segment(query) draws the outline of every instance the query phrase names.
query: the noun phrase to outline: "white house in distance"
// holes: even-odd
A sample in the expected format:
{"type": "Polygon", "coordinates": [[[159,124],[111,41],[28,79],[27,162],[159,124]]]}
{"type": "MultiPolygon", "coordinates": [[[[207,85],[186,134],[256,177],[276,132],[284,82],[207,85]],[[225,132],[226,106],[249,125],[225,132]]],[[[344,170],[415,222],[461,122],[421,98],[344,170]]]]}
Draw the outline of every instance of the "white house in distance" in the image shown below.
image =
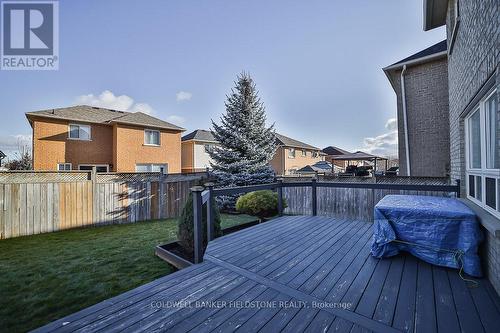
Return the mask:
{"type": "Polygon", "coordinates": [[[181,169],[183,173],[196,172],[201,172],[209,168],[211,159],[208,152],[213,146],[218,144],[213,135],[210,131],[198,129],[182,137],[181,141],[182,163],[181,169]]]}

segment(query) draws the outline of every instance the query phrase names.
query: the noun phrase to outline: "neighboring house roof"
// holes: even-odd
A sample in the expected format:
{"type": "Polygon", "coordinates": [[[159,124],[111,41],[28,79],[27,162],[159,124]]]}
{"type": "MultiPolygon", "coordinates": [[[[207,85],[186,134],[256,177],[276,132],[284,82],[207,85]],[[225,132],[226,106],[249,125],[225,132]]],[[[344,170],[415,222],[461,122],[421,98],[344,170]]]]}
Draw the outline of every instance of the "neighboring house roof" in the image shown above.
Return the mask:
{"type": "MultiPolygon", "coordinates": [[[[313,146],[299,141],[280,134],[276,133],[276,140],[278,145],[296,148],[316,150],[321,150],[318,148],[313,146]]],[[[198,141],[202,141],[217,142],[211,131],[204,130],[198,129],[182,137],[182,141],[193,140],[198,141]]]]}
{"type": "Polygon", "coordinates": [[[350,154],[350,152],[335,146],[328,146],[322,150],[325,154],[330,155],[341,155],[350,154]]]}
{"type": "MultiPolygon", "coordinates": [[[[301,173],[314,172],[325,173],[332,172],[332,164],[326,161],[318,161],[318,162],[312,165],[308,165],[296,171],[301,173]]],[[[338,168],[340,167],[334,165],[333,167],[335,170],[339,170],[342,168],[338,168]]]]}
{"type": "Polygon", "coordinates": [[[313,146],[299,141],[285,136],[280,134],[276,133],[276,137],[277,141],[278,144],[283,146],[295,148],[299,148],[315,150],[321,150],[318,148],[313,146]]]}
{"type": "Polygon", "coordinates": [[[387,158],[382,157],[374,155],[360,151],[357,151],[357,152],[349,154],[336,156],[332,157],[333,160],[373,160],[375,159],[386,160],[387,158]]]}
{"type": "Polygon", "coordinates": [[[91,123],[100,124],[106,124],[119,123],[146,127],[184,131],[183,128],[141,112],[136,112],[134,113],[84,105],[80,105],[70,107],[44,110],[25,113],[27,117],[31,122],[31,117],[40,117],[64,120],[70,121],[91,123]]]}
{"type": "Polygon", "coordinates": [[[448,5],[448,0],[424,0],[423,3],[424,10],[423,15],[423,26],[424,32],[440,26],[446,24],[446,20],[448,5]]]}
{"type": "Polygon", "coordinates": [[[0,159],[2,159],[6,157],[6,156],[1,150],[0,152],[0,159]]]}
{"type": "Polygon", "coordinates": [[[197,141],[201,141],[216,142],[216,140],[212,132],[210,131],[198,129],[182,137],[181,141],[193,140],[197,141]]]}
{"type": "Polygon", "coordinates": [[[446,57],[447,53],[447,40],[444,40],[431,46],[399,61],[384,68],[383,70],[386,71],[394,69],[399,69],[405,64],[410,64],[424,62],[436,59],[442,57],[446,57]]]}

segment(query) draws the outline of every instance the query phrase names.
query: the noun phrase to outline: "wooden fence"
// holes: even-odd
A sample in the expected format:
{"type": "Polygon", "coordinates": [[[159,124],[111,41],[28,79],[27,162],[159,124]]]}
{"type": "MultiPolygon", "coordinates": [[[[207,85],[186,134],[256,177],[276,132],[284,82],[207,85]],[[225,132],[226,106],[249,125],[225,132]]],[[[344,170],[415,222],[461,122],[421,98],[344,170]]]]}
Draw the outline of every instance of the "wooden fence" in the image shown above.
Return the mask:
{"type": "MultiPolygon", "coordinates": [[[[399,185],[403,188],[406,186],[410,187],[441,186],[449,186],[449,180],[433,178],[410,179],[407,177],[385,177],[380,180],[372,180],[353,183],[359,183],[366,184],[367,188],[337,187],[331,187],[325,186],[316,188],[317,214],[348,219],[368,221],[372,222],[374,209],[375,205],[385,196],[391,194],[405,194],[435,196],[456,197],[457,195],[456,191],[435,191],[396,189],[386,189],[368,188],[373,184],[381,184],[399,185]]],[[[302,186],[298,187],[283,187],[283,196],[285,199],[288,207],[284,210],[284,214],[303,215],[308,215],[312,214],[313,198],[311,187],[302,186]]],[[[346,182],[334,180],[332,184],[346,182]]],[[[287,181],[288,185],[294,181],[287,181]]]]}
{"type": "Polygon", "coordinates": [[[112,182],[100,183],[90,180],[66,182],[18,183],[0,183],[0,239],[50,232],[92,225],[105,224],[130,223],[140,221],[178,217],[189,194],[189,189],[198,182],[197,178],[190,177],[185,180],[172,181],[167,179],[160,181],[128,182],[112,182]]]}

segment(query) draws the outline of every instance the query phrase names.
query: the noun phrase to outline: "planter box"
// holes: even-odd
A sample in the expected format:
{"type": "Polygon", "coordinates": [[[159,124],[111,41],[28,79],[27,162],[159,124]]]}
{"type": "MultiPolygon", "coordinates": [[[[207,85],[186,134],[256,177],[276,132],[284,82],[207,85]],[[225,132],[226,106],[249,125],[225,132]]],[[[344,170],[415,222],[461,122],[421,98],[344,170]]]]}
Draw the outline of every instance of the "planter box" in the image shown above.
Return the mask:
{"type": "Polygon", "coordinates": [[[178,269],[182,269],[193,265],[192,262],[182,257],[178,253],[181,248],[177,241],[173,241],[166,244],[156,246],[155,253],[157,256],[164,260],[178,269]]]}
{"type": "MultiPolygon", "coordinates": [[[[155,250],[155,254],[162,259],[175,267],[179,270],[190,266],[194,264],[193,262],[180,255],[182,251],[182,249],[177,240],[161,245],[156,246],[155,250]]],[[[227,235],[258,224],[260,223],[259,219],[242,224],[233,226],[222,230],[222,235],[227,235]]]]}

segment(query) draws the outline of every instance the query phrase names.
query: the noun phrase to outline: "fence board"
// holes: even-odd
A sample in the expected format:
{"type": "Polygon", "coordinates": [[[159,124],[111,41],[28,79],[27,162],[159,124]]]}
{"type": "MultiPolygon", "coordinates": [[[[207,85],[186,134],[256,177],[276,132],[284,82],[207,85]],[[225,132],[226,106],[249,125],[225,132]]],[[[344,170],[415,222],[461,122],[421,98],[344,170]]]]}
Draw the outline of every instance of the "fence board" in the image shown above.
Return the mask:
{"type": "Polygon", "coordinates": [[[5,238],[8,238],[13,237],[12,234],[12,228],[11,199],[11,189],[12,185],[10,184],[5,184],[4,187],[4,217],[5,215],[4,222],[5,238]]]}
{"type": "Polygon", "coordinates": [[[21,222],[20,231],[20,235],[29,235],[27,220],[27,198],[26,200],[27,192],[27,184],[20,184],[19,191],[19,219],[21,222]]]}
{"type": "Polygon", "coordinates": [[[4,185],[2,184],[0,184],[0,239],[4,239],[5,237],[5,222],[4,215],[5,217],[4,208],[4,185]]]}

